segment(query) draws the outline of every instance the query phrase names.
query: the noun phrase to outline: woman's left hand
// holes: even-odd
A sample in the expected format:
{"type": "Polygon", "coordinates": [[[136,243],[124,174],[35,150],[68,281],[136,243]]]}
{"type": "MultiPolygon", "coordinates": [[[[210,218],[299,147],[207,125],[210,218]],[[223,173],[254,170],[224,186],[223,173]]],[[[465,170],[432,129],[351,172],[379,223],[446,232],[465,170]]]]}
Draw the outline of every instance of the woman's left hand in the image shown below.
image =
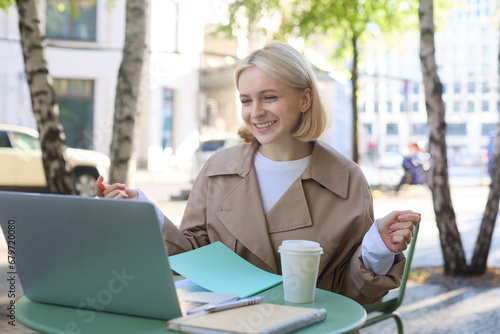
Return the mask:
{"type": "Polygon", "coordinates": [[[404,211],[394,211],[382,218],[378,219],[377,225],[382,239],[387,248],[392,252],[397,253],[406,250],[411,241],[414,234],[414,227],[421,222],[421,214],[410,210],[404,211]]]}

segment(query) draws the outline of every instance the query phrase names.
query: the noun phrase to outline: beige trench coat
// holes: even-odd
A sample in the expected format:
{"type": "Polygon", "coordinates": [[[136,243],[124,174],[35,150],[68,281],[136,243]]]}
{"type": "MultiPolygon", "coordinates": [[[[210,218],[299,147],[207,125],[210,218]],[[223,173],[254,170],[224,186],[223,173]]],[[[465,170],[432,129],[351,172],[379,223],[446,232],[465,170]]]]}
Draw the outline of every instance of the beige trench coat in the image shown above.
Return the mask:
{"type": "Polygon", "coordinates": [[[269,272],[281,274],[278,248],[284,239],[304,239],[319,242],[324,251],[320,262],[317,287],[344,295],[364,304],[374,303],[391,289],[398,287],[401,282],[405,259],[402,254],[397,255],[393,266],[386,276],[376,276],[367,270],[362,261],[360,247],[363,237],[373,223],[373,210],[371,192],[364,176],[357,165],[329,146],[319,140],[315,142],[309,165],[300,177],[296,180],[268,213],[264,213],[256,174],[253,161],[258,144],[242,144],[217,152],[206,163],[195,182],[179,230],[167,219],[164,226],[163,237],[170,255],[179,253],[206,245],[213,242],[220,241],[248,261],[269,272]]]}

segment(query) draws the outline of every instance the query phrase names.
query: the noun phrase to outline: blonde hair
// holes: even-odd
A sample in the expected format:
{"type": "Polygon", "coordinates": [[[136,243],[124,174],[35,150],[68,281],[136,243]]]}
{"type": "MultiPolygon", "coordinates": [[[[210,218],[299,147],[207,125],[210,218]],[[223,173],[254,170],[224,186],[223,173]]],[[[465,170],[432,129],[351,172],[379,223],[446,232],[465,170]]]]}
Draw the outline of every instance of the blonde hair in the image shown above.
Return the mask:
{"type": "MultiPolygon", "coordinates": [[[[244,69],[255,66],[267,73],[267,74],[289,86],[301,90],[310,88],[312,100],[311,106],[306,112],[302,113],[300,124],[293,137],[301,141],[306,142],[316,140],[324,131],[327,125],[327,120],[325,110],[318,89],[317,79],[311,68],[302,55],[292,47],[284,43],[278,42],[274,42],[261,49],[254,51],[241,62],[235,72],[236,87],[239,89],[238,82],[240,74],[244,69]]],[[[256,139],[244,125],[238,132],[239,136],[246,142],[252,142],[256,139]]]]}

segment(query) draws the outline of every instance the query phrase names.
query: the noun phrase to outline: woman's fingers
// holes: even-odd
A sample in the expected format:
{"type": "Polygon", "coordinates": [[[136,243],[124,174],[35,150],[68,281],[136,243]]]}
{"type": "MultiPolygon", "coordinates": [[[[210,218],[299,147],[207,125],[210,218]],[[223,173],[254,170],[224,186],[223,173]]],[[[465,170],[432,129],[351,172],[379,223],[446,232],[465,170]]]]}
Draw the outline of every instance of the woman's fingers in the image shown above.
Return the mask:
{"type": "Polygon", "coordinates": [[[102,175],[100,175],[96,181],[95,184],[95,192],[96,196],[103,197],[104,195],[103,193],[106,188],[106,186],[103,182],[104,179],[102,175]]]}

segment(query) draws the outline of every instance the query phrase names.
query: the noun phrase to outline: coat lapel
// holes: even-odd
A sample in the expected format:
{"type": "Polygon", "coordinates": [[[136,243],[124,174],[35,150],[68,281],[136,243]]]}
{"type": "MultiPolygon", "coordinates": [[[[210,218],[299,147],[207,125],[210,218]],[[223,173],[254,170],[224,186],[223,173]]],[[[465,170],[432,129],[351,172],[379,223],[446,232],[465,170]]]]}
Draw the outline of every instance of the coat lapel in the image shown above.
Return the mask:
{"type": "Polygon", "coordinates": [[[232,189],[228,189],[227,195],[216,209],[216,215],[224,225],[236,238],[239,242],[267,264],[275,272],[277,272],[277,265],[274,256],[275,250],[272,249],[270,240],[258,185],[254,170],[252,170],[248,176],[244,178],[232,189]]]}
{"type": "Polygon", "coordinates": [[[241,178],[234,183],[234,179],[226,185],[226,193],[218,205],[216,206],[215,213],[221,222],[240,243],[264,262],[277,274],[277,265],[274,255],[275,251],[272,247],[268,231],[256,174],[253,164],[255,152],[258,144],[255,143],[251,145],[240,145],[235,149],[240,149],[236,156],[232,156],[229,160],[224,158],[216,160],[217,165],[212,165],[208,176],[227,175],[237,175],[241,178]]]}
{"type": "Polygon", "coordinates": [[[299,178],[292,183],[292,184],[268,213],[266,217],[269,233],[275,233],[287,231],[305,227],[312,226],[312,221],[305,196],[301,179],[299,178]]]}

